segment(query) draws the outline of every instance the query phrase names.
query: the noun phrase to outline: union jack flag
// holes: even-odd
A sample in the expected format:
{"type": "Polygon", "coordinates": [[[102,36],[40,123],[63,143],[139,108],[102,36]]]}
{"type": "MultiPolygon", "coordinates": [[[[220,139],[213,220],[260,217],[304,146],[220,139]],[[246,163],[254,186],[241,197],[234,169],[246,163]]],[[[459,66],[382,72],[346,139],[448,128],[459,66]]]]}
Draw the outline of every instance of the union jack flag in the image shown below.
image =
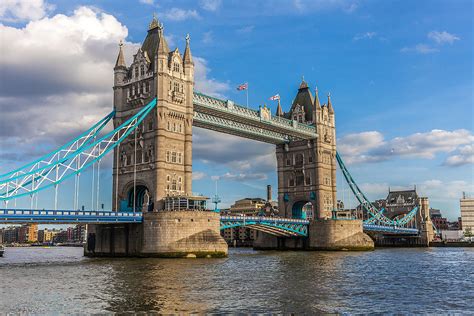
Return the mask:
{"type": "Polygon", "coordinates": [[[280,95],[278,94],[275,95],[269,98],[269,100],[280,100],[280,95]]]}
{"type": "Polygon", "coordinates": [[[248,88],[248,83],[242,83],[244,84],[240,84],[237,88],[238,91],[247,90],[248,88]]]}

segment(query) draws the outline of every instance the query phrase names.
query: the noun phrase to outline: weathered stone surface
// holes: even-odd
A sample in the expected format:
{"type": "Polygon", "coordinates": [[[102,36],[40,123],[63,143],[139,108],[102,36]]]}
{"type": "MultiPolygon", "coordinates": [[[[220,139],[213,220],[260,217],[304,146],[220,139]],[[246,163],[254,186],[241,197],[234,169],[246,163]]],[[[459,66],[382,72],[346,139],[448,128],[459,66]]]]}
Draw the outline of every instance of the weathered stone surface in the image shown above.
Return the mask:
{"type": "Polygon", "coordinates": [[[94,242],[89,238],[84,250],[85,256],[126,256],[149,257],[191,257],[227,257],[228,246],[219,233],[219,214],[211,212],[193,211],[163,211],[163,212],[144,213],[144,223],[142,224],[88,225],[88,236],[93,236],[94,242]]]}
{"type": "Polygon", "coordinates": [[[358,220],[319,220],[315,221],[312,221],[309,228],[309,237],[308,250],[370,250],[374,249],[374,242],[368,235],[363,232],[362,221],[358,220]]]}

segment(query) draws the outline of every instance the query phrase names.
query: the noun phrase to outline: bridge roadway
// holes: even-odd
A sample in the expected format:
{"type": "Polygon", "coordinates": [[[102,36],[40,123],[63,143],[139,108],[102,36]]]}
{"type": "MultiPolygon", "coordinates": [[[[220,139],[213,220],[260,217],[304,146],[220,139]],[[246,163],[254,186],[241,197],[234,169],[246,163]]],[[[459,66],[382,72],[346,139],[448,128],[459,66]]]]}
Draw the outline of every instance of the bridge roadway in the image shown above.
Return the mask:
{"type": "MultiPolygon", "coordinates": [[[[0,209],[0,224],[29,224],[33,223],[42,224],[102,224],[125,223],[142,223],[142,212],[115,212],[109,211],[51,210],[9,209],[0,209]]],[[[253,216],[221,216],[221,229],[240,227],[244,226],[277,236],[289,237],[296,236],[308,236],[308,230],[309,220],[275,217],[253,216]]],[[[418,228],[409,228],[368,224],[363,224],[364,231],[398,235],[415,236],[419,234],[418,228]]]]}

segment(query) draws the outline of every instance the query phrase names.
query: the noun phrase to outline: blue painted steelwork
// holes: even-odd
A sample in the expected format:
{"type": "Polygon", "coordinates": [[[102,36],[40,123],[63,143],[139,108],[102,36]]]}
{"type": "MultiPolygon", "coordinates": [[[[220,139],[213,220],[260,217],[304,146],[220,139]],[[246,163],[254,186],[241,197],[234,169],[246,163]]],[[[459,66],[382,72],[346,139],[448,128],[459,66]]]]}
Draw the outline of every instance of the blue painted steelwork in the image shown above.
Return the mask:
{"type": "Polygon", "coordinates": [[[419,234],[419,230],[416,228],[410,228],[395,226],[390,227],[390,226],[379,225],[371,224],[363,224],[363,227],[364,231],[369,231],[382,233],[386,234],[403,235],[411,235],[416,236],[419,234]]]}
{"type": "Polygon", "coordinates": [[[309,222],[308,220],[284,218],[256,216],[221,216],[221,223],[220,230],[237,227],[247,227],[278,236],[307,236],[309,222]]]}
{"type": "MultiPolygon", "coordinates": [[[[31,195],[37,192],[56,185],[73,176],[97,162],[105,155],[115,148],[119,144],[133,131],[134,131],[143,120],[151,111],[156,105],[156,97],[137,113],[114,130],[99,138],[93,137],[92,140],[69,153],[58,161],[52,161],[44,166],[40,166],[35,170],[28,170],[22,174],[18,171],[14,173],[14,177],[0,179],[0,201],[8,201],[23,196],[31,195]]],[[[31,164],[26,165],[31,167],[31,164]]]]}
{"type": "Polygon", "coordinates": [[[47,154],[36,160],[9,172],[0,175],[0,183],[4,183],[6,181],[13,180],[19,177],[40,171],[51,166],[51,164],[58,164],[66,160],[68,154],[72,154],[76,150],[82,148],[88,144],[96,137],[115,115],[115,111],[113,111],[98,122],[89,129],[74,139],[54,151],[47,154]],[[58,157],[62,152],[65,156],[58,157]],[[28,171],[24,171],[29,169],[27,168],[32,168],[28,171]],[[9,179],[1,179],[7,177],[9,179]]]}
{"type": "Polygon", "coordinates": [[[46,224],[89,224],[100,223],[104,224],[111,223],[142,223],[142,212],[123,212],[101,211],[89,211],[53,210],[39,210],[17,209],[0,209],[0,224],[27,224],[31,223],[46,224]]]}
{"type": "Polygon", "coordinates": [[[417,207],[401,218],[393,220],[383,215],[383,210],[378,210],[366,197],[350,174],[338,152],[336,152],[336,159],[345,179],[354,195],[359,202],[371,217],[367,220],[367,224],[378,226],[392,227],[396,227],[400,226],[407,225],[412,221],[417,213],[417,207]]]}

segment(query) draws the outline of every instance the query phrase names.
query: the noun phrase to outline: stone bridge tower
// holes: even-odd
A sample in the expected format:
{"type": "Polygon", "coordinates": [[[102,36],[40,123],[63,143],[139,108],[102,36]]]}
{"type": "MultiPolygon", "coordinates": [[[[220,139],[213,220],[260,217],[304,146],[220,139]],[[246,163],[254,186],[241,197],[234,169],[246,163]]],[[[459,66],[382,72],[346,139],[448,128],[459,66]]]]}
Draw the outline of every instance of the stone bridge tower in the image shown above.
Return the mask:
{"type": "Polygon", "coordinates": [[[136,130],[116,147],[114,153],[113,180],[113,209],[123,211],[142,211],[142,222],[135,224],[126,224],[88,225],[88,239],[85,254],[89,256],[108,256],[219,257],[227,255],[227,245],[219,233],[220,222],[218,213],[201,211],[205,205],[206,197],[192,197],[192,134],[194,67],[188,35],[186,39],[186,47],[183,55],[176,49],[171,52],[163,33],[163,25],[153,18],[142,46],[137,51],[130,66],[126,64],[121,43],[114,71],[114,102],[115,112],[114,123],[116,127],[136,113],[156,97],[157,105],[136,130]]]}
{"type": "Polygon", "coordinates": [[[114,104],[116,112],[114,123],[116,127],[136,113],[153,99],[157,97],[157,106],[136,131],[136,135],[133,133],[116,148],[114,155],[113,180],[113,210],[142,210],[146,193],[150,198],[148,209],[160,210],[164,209],[164,198],[170,196],[190,196],[192,192],[192,136],[194,65],[191,53],[189,35],[186,38],[186,47],[182,56],[177,48],[171,52],[164,35],[163,25],[154,17],[149,26],[146,38],[134,56],[132,64],[127,67],[121,43],[114,71],[114,104]]]}
{"type": "Polygon", "coordinates": [[[284,145],[278,145],[276,150],[278,171],[278,199],[280,211],[287,217],[300,218],[304,217],[303,206],[309,203],[312,207],[313,219],[329,218],[337,203],[336,190],[336,149],[335,116],[329,94],[327,104],[320,104],[317,88],[314,98],[307,84],[303,79],[289,112],[284,114],[285,117],[297,122],[296,124],[309,124],[317,126],[318,139],[307,141],[293,141],[284,145]]]}

